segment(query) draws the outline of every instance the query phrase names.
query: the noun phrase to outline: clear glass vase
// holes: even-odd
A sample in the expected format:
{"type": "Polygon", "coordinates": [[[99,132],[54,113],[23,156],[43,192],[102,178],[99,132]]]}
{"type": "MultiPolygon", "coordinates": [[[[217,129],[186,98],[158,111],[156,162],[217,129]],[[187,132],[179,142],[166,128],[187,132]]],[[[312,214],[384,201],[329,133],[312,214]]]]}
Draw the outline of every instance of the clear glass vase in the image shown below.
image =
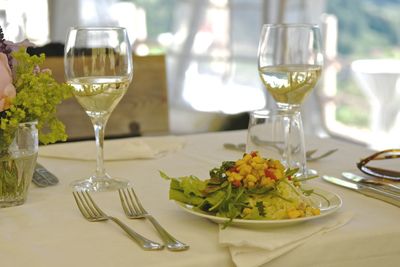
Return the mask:
{"type": "Polygon", "coordinates": [[[0,207],[6,207],[15,206],[23,204],[26,200],[36,163],[38,150],[38,137],[37,122],[27,122],[25,123],[20,123],[16,132],[14,140],[8,148],[8,150],[1,154],[0,159],[0,207]]]}

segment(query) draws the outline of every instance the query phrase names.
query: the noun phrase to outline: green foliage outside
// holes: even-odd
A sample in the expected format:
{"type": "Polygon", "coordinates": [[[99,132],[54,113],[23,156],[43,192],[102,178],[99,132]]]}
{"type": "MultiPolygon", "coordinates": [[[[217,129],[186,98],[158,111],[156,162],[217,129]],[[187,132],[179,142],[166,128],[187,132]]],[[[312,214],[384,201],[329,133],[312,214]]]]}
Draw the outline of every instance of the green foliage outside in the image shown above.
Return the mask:
{"type": "MultiPolygon", "coordinates": [[[[352,60],[358,59],[389,58],[400,58],[400,51],[399,47],[400,39],[400,15],[399,17],[400,4],[400,0],[367,0],[359,1],[337,0],[327,0],[327,13],[337,16],[339,25],[338,50],[341,61],[350,64],[352,60]]],[[[359,97],[363,98],[365,103],[364,107],[351,105],[351,103],[338,103],[338,107],[336,115],[338,120],[345,124],[358,127],[368,127],[369,123],[369,113],[368,106],[365,95],[361,92],[353,77],[349,68],[344,68],[338,75],[338,98],[344,99],[349,97],[359,97]]]]}

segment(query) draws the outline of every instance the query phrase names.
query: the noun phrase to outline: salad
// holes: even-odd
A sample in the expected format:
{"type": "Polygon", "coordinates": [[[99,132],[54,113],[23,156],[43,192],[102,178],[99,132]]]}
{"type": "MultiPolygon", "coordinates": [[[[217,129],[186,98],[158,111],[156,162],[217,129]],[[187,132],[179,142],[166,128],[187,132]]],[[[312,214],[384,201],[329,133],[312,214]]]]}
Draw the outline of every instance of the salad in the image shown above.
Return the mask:
{"type": "Polygon", "coordinates": [[[320,209],[314,206],[309,196],[314,193],[312,189],[305,190],[301,185],[302,181],[314,178],[317,176],[303,178],[298,176],[298,169],[285,169],[279,160],[262,157],[258,152],[244,153],[242,158],[235,161],[224,161],[220,166],[209,171],[210,178],[202,180],[193,175],[176,178],[170,177],[161,171],[160,176],[170,181],[169,199],[193,206],[195,210],[212,215],[231,219],[228,223],[235,219],[262,220],[270,220],[293,219],[303,217],[319,215],[320,209]]]}

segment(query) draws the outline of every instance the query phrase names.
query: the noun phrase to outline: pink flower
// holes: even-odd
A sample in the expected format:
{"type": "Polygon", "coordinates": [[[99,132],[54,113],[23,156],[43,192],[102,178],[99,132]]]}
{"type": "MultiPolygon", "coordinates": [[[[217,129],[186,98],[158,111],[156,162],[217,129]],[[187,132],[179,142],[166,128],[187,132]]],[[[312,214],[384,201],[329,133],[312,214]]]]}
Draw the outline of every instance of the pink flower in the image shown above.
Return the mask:
{"type": "Polygon", "coordinates": [[[16,90],[13,84],[11,83],[13,82],[12,77],[12,73],[8,63],[8,59],[6,55],[4,53],[0,53],[0,112],[1,112],[9,108],[11,104],[11,100],[16,96],[16,90]]]}

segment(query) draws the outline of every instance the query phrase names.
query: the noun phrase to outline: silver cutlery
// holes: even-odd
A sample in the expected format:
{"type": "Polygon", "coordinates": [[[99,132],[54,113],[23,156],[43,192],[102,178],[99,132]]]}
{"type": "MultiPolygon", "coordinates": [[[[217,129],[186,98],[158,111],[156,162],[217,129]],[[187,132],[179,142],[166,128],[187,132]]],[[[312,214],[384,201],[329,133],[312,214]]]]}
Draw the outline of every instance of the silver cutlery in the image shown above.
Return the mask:
{"type": "Polygon", "coordinates": [[[354,182],[361,183],[363,184],[376,186],[380,188],[400,194],[400,186],[391,183],[375,178],[369,178],[352,173],[348,172],[343,172],[342,175],[345,178],[350,180],[354,182]]]}
{"type": "Polygon", "coordinates": [[[246,144],[242,143],[236,144],[238,145],[231,143],[224,143],[223,145],[225,149],[235,150],[241,152],[245,152],[246,148],[246,144]]]}
{"type": "MultiPolygon", "coordinates": [[[[316,156],[313,155],[317,152],[317,149],[312,149],[314,150],[310,150],[306,151],[306,160],[309,161],[316,161],[329,156],[337,151],[339,149],[332,149],[320,155],[316,156]]],[[[224,148],[241,152],[245,152],[246,150],[246,144],[242,143],[237,144],[229,143],[225,143],[223,144],[224,148]]]]}
{"type": "Polygon", "coordinates": [[[400,207],[400,196],[395,194],[389,193],[388,191],[380,190],[375,187],[374,187],[363,185],[359,183],[352,182],[331,176],[324,175],[323,174],[322,179],[326,181],[358,192],[366,196],[384,201],[393,205],[400,207]]]}
{"type": "Polygon", "coordinates": [[[144,250],[159,250],[163,249],[163,245],[152,241],[142,236],[130,228],[117,218],[109,216],[102,211],[96,204],[91,197],[88,192],[82,191],[81,192],[75,191],[73,195],[78,207],[84,218],[90,222],[94,222],[111,220],[121,227],[129,236],[133,240],[144,250]]]}
{"type": "Polygon", "coordinates": [[[316,161],[329,156],[337,151],[339,149],[333,149],[329,150],[326,152],[318,156],[312,156],[316,153],[317,149],[313,150],[306,151],[306,160],[309,161],[316,161]]]}
{"type": "Polygon", "coordinates": [[[129,189],[119,189],[119,194],[121,202],[122,207],[127,217],[131,219],[142,219],[146,218],[150,221],[158,232],[165,245],[169,250],[174,251],[181,251],[189,249],[188,245],[181,242],[176,239],[163,228],[154,217],[147,212],[142,205],[134,191],[132,187],[129,189]]]}
{"type": "Polygon", "coordinates": [[[39,187],[45,187],[53,185],[56,185],[59,181],[57,177],[52,173],[48,171],[48,170],[38,163],[36,165],[32,179],[32,182],[39,187]]]}

